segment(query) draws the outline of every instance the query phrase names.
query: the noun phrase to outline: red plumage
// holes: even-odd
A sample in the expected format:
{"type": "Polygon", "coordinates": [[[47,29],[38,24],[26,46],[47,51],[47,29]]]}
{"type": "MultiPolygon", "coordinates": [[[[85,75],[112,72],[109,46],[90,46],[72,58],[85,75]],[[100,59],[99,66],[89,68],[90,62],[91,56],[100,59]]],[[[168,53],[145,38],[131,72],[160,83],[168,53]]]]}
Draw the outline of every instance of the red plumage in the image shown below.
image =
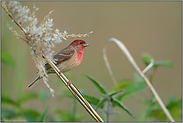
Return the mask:
{"type": "MultiPolygon", "coordinates": [[[[83,54],[85,47],[89,46],[89,43],[88,43],[83,40],[78,39],[76,40],[75,40],[69,45],[56,54],[53,58],[53,59],[56,63],[55,64],[63,73],[68,71],[75,67],[77,67],[82,62],[83,58],[83,54]]],[[[47,64],[46,62],[45,67],[47,74],[54,73],[55,73],[53,69],[52,69],[48,63],[47,64]]],[[[38,77],[32,82],[28,85],[28,88],[32,87],[40,78],[41,80],[41,78],[38,74],[38,77]]]]}

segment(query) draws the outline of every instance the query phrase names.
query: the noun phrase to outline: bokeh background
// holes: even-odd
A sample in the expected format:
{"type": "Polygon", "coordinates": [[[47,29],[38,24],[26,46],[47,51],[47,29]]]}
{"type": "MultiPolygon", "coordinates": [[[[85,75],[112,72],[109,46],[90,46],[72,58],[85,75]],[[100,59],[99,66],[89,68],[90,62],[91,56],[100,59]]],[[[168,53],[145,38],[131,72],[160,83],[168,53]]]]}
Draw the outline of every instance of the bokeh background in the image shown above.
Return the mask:
{"type": "MultiPolygon", "coordinates": [[[[170,60],[173,64],[173,68],[159,67],[153,79],[153,84],[165,104],[168,97],[172,95],[179,97],[181,96],[182,83],[181,80],[181,13],[181,2],[159,2],[161,1],[153,2],[89,2],[39,2],[34,1],[30,2],[21,2],[22,5],[25,5],[32,9],[34,3],[39,9],[36,13],[39,23],[43,20],[43,19],[52,9],[54,11],[51,16],[54,20],[54,29],[58,28],[62,32],[66,30],[68,33],[81,34],[88,33],[92,31],[94,32],[90,36],[82,39],[90,43],[90,46],[86,48],[84,55],[84,59],[81,65],[66,74],[71,77],[72,82],[80,89],[92,96],[100,97],[98,89],[81,73],[85,73],[90,75],[101,82],[109,91],[113,85],[114,85],[105,65],[102,50],[104,43],[110,38],[114,37],[122,41],[127,47],[141,69],[144,69],[145,67],[141,60],[142,54],[147,53],[151,55],[156,60],[170,60]]],[[[70,110],[72,107],[72,100],[68,98],[61,99],[56,95],[59,93],[64,93],[65,85],[58,79],[56,75],[49,75],[50,85],[55,91],[55,98],[51,97],[49,90],[41,80],[31,89],[27,89],[27,85],[35,79],[37,70],[28,45],[19,39],[8,29],[7,22],[21,35],[21,32],[8,16],[2,8],[1,10],[1,50],[9,52],[15,61],[15,66],[13,67],[6,64],[1,64],[1,93],[14,99],[23,94],[29,92],[34,92],[38,93],[41,91],[48,94],[48,98],[44,101],[36,99],[27,102],[22,106],[43,112],[48,104],[49,106],[48,114],[54,114],[54,110],[58,108],[70,110]]],[[[112,70],[117,81],[126,78],[133,80],[133,75],[135,70],[115,43],[110,42],[107,47],[107,53],[112,70]]],[[[139,93],[131,98],[123,102],[136,117],[143,108],[138,99],[143,97],[139,93]]],[[[56,53],[73,41],[76,38],[69,38],[68,40],[56,45],[53,49],[56,53]]],[[[81,112],[86,113],[85,109],[78,104],[78,110],[81,112]]],[[[132,121],[134,120],[125,113],[122,114],[126,116],[128,121],[132,121]]],[[[115,121],[115,116],[111,116],[111,121],[115,121]]],[[[89,117],[86,121],[94,121],[89,117]]],[[[150,94],[150,90],[147,89],[145,92],[150,94]]]]}

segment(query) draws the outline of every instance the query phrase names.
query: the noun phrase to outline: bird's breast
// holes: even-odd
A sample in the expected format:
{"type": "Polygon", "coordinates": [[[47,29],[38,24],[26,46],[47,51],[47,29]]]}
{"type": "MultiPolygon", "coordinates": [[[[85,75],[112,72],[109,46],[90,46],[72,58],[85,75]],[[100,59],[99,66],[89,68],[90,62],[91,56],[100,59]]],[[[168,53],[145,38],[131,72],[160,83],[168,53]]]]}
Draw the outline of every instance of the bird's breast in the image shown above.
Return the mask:
{"type": "Polygon", "coordinates": [[[82,61],[83,57],[83,53],[80,53],[76,52],[78,53],[74,54],[75,55],[68,60],[62,63],[58,66],[62,72],[66,72],[72,69],[73,68],[78,66],[78,64],[79,66],[82,61]]]}

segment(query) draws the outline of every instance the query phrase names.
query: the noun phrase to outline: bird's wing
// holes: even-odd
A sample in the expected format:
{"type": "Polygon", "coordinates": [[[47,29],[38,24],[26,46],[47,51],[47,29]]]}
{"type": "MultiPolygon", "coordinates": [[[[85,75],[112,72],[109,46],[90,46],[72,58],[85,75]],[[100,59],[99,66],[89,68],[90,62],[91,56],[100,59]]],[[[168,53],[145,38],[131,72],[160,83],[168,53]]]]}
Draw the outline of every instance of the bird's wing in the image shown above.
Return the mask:
{"type": "MultiPolygon", "coordinates": [[[[53,59],[56,63],[55,64],[56,66],[61,63],[68,60],[74,55],[76,51],[75,50],[72,46],[68,46],[63,49],[53,57],[53,59]]],[[[45,69],[47,70],[51,68],[51,67],[47,62],[45,65],[45,69]]]]}

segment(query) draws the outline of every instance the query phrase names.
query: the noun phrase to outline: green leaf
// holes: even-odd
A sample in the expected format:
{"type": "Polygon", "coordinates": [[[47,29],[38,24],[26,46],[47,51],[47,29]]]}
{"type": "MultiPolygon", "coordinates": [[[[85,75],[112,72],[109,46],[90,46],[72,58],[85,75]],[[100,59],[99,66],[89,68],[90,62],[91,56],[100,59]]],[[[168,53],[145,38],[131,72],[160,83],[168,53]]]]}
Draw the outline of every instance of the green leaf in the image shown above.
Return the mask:
{"type": "Polygon", "coordinates": [[[38,97],[38,94],[30,92],[31,93],[26,93],[19,98],[18,103],[23,103],[24,102],[38,97]]]}
{"type": "Polygon", "coordinates": [[[125,91],[121,94],[119,94],[116,98],[116,99],[121,100],[123,100],[130,97],[136,93],[137,92],[143,90],[146,86],[146,84],[143,78],[141,77],[136,73],[134,74],[134,78],[136,82],[137,83],[134,83],[130,80],[124,80],[120,82],[119,84],[121,83],[122,86],[120,87],[123,87],[125,91]]]}
{"type": "Polygon", "coordinates": [[[2,107],[1,110],[1,118],[7,118],[14,117],[16,115],[16,111],[13,109],[6,109],[2,107]]]}
{"type": "Polygon", "coordinates": [[[100,91],[102,94],[107,94],[107,92],[105,88],[104,88],[102,84],[99,83],[101,82],[99,82],[90,76],[85,74],[82,74],[92,81],[95,85],[100,91]]]}
{"type": "Polygon", "coordinates": [[[182,99],[175,96],[171,96],[168,98],[168,102],[167,106],[170,108],[174,108],[175,106],[182,107],[182,102],[181,104],[182,100],[182,99]]]}
{"type": "Polygon", "coordinates": [[[96,105],[100,102],[100,99],[87,95],[83,95],[87,101],[91,104],[96,105]]]}
{"type": "Polygon", "coordinates": [[[165,115],[163,111],[162,113],[162,110],[160,106],[154,106],[150,108],[149,108],[146,114],[147,114],[147,116],[155,118],[157,118],[157,113],[158,115],[158,119],[159,117],[160,121],[166,121],[166,115],[165,115]]]}
{"type": "Polygon", "coordinates": [[[169,110],[171,112],[172,116],[173,117],[177,119],[181,120],[182,114],[182,97],[179,97],[179,98],[175,96],[171,96],[168,98],[168,102],[166,106],[169,110]]]}
{"type": "MultiPolygon", "coordinates": [[[[153,67],[156,67],[154,68],[161,66],[171,67],[172,68],[173,66],[172,62],[167,60],[163,61],[155,61],[153,67]]],[[[150,55],[145,53],[142,55],[142,61],[147,65],[151,63],[151,59],[152,59],[150,55]]]]}
{"type": "Polygon", "coordinates": [[[125,88],[126,86],[133,83],[134,82],[128,79],[122,79],[121,81],[116,84],[118,85],[113,86],[111,90],[112,91],[117,91],[117,90],[125,88]]]}
{"type": "Polygon", "coordinates": [[[48,105],[45,110],[37,122],[43,122],[47,112],[48,108],[48,105]]]}
{"type": "Polygon", "coordinates": [[[145,52],[142,56],[142,59],[141,60],[147,65],[151,63],[151,59],[152,59],[150,55],[146,53],[145,52]]]}
{"type": "Polygon", "coordinates": [[[144,83],[140,83],[135,86],[135,90],[133,91],[137,92],[142,90],[145,89],[146,85],[145,81],[144,83]]]}
{"type": "Polygon", "coordinates": [[[140,76],[139,74],[135,73],[134,74],[134,78],[136,82],[135,86],[135,90],[136,92],[139,91],[143,90],[145,88],[146,84],[145,80],[141,77],[140,76]]]}
{"type": "MultiPolygon", "coordinates": [[[[174,117],[176,120],[177,121],[181,121],[182,119],[182,99],[181,97],[179,98],[175,96],[170,96],[168,99],[168,103],[166,105],[167,108],[170,112],[173,118],[174,117]]],[[[157,117],[157,113],[158,113],[158,117],[163,121],[167,120],[167,118],[162,109],[158,104],[157,101],[153,101],[154,98],[149,101],[152,102],[148,104],[150,104],[146,114],[147,114],[146,118],[147,116],[155,118],[154,117],[156,118],[157,117]]]]}
{"type": "Polygon", "coordinates": [[[106,102],[106,98],[102,98],[104,99],[101,99],[99,103],[97,105],[95,109],[97,110],[99,107],[103,107],[104,105],[105,100],[106,102]]]}
{"type": "Polygon", "coordinates": [[[121,100],[123,100],[132,96],[137,93],[137,92],[142,90],[145,89],[146,85],[145,81],[137,74],[135,74],[135,76],[137,83],[136,84],[132,83],[128,83],[130,84],[126,85],[125,90],[122,94],[119,94],[116,98],[116,99],[121,100]]]}
{"type": "Polygon", "coordinates": [[[40,117],[40,115],[37,111],[30,109],[21,109],[19,113],[18,114],[22,116],[26,119],[27,122],[36,122],[38,117],[40,117]]]}
{"type": "Polygon", "coordinates": [[[108,94],[110,97],[111,97],[123,91],[121,90],[117,90],[119,91],[115,91],[108,94]]]}
{"type": "Polygon", "coordinates": [[[116,98],[112,97],[111,100],[114,106],[115,105],[116,105],[120,107],[124,110],[131,116],[135,119],[135,118],[129,110],[130,109],[126,109],[128,108],[118,100],[116,98]]]}
{"type": "Polygon", "coordinates": [[[146,82],[144,80],[139,74],[135,73],[134,74],[134,78],[137,83],[139,83],[146,82]]]}
{"type": "Polygon", "coordinates": [[[2,51],[1,54],[1,59],[2,63],[3,63],[13,66],[11,67],[15,67],[15,62],[13,58],[8,52],[2,51]]]}
{"type": "Polygon", "coordinates": [[[127,97],[125,98],[132,96],[133,92],[134,91],[127,91],[129,92],[125,92],[123,93],[118,95],[116,98],[117,99],[120,101],[123,99],[124,99],[125,95],[127,97]]]}
{"type": "Polygon", "coordinates": [[[157,61],[154,63],[154,67],[164,66],[169,67],[171,67],[172,69],[173,65],[172,62],[167,60],[168,61],[157,61]]]}
{"type": "Polygon", "coordinates": [[[2,95],[1,97],[1,101],[2,103],[6,103],[11,104],[17,107],[21,106],[20,105],[20,104],[13,100],[8,97],[2,95]]]}

